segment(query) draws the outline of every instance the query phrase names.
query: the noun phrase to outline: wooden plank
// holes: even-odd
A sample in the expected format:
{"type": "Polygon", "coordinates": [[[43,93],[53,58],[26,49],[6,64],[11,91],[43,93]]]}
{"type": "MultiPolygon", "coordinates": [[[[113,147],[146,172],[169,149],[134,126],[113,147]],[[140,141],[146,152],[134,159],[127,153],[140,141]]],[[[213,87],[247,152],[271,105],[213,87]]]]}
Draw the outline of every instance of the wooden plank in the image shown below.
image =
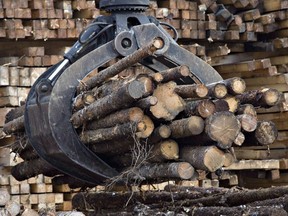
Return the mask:
{"type": "Polygon", "coordinates": [[[280,167],[280,165],[279,160],[241,160],[234,163],[228,167],[223,167],[224,170],[241,170],[258,169],[279,169],[280,167]]]}

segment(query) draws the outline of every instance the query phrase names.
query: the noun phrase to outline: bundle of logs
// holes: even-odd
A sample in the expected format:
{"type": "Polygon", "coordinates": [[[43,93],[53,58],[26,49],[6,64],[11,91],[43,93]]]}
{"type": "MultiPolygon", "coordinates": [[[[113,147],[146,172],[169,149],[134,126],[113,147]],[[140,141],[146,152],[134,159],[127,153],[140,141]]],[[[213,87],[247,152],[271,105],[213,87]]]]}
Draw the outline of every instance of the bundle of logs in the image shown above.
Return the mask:
{"type": "MultiPolygon", "coordinates": [[[[195,82],[191,84],[181,82],[192,77],[190,69],[184,65],[155,73],[146,69],[140,74],[128,73],[134,70],[126,70],[161,47],[161,42],[156,40],[153,44],[140,49],[130,56],[125,57],[98,73],[80,82],[73,103],[73,113],[71,117],[71,121],[77,131],[82,142],[102,159],[121,173],[117,180],[131,182],[139,181],[156,182],[177,179],[190,179],[197,178],[198,170],[213,172],[230,165],[236,160],[232,145],[268,145],[274,142],[277,136],[277,130],[273,122],[267,121],[258,121],[255,107],[270,107],[276,105],[279,101],[281,96],[279,92],[273,89],[265,89],[246,91],[245,82],[240,78],[232,78],[215,83],[205,85],[195,82]]],[[[88,185],[84,183],[62,174],[39,157],[25,137],[23,106],[8,113],[4,130],[6,134],[13,134],[17,137],[17,141],[13,147],[13,151],[18,153],[25,161],[12,168],[12,175],[20,181],[42,173],[48,176],[58,176],[53,179],[55,184],[68,184],[73,188],[88,185]]]]}
{"type": "Polygon", "coordinates": [[[226,215],[241,216],[245,215],[250,216],[254,215],[265,216],[287,216],[288,208],[288,187],[281,187],[253,190],[248,190],[244,189],[240,190],[235,188],[231,189],[219,188],[205,188],[171,185],[167,185],[163,191],[144,192],[126,192],[84,193],[80,193],[74,196],[73,201],[73,206],[78,209],[81,209],[87,216],[92,215],[150,215],[173,215],[212,216],[226,215]]]}

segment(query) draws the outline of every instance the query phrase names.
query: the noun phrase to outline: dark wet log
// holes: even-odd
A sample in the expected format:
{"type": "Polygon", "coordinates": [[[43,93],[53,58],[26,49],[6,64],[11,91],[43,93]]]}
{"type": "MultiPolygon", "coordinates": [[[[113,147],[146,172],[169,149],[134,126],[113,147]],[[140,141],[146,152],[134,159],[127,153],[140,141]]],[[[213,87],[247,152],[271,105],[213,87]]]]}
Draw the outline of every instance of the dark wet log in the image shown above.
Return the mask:
{"type": "Polygon", "coordinates": [[[176,81],[182,78],[188,77],[190,75],[190,71],[188,67],[186,66],[181,66],[177,67],[165,70],[166,71],[161,71],[160,73],[163,77],[162,83],[163,82],[176,81]]]}
{"type": "Polygon", "coordinates": [[[247,204],[247,206],[252,206],[256,207],[263,206],[283,206],[283,207],[288,213],[288,195],[284,195],[284,196],[277,198],[270,199],[266,199],[261,201],[257,201],[247,204]]]}
{"type": "Polygon", "coordinates": [[[175,89],[175,93],[177,93],[180,97],[185,98],[205,98],[208,94],[208,89],[205,85],[201,84],[193,84],[189,85],[178,85],[175,89]]]}
{"type": "Polygon", "coordinates": [[[279,91],[275,90],[276,89],[264,88],[266,89],[258,90],[252,90],[237,96],[237,97],[241,102],[241,104],[251,104],[256,107],[261,107],[268,108],[275,105],[279,103],[280,99],[281,96],[279,91]]]}
{"type": "Polygon", "coordinates": [[[164,190],[168,192],[188,192],[186,193],[195,192],[202,193],[204,197],[205,196],[209,196],[214,194],[225,193],[230,190],[226,188],[217,187],[213,187],[207,188],[192,186],[184,186],[173,184],[167,184],[169,185],[165,186],[164,190]]]}
{"type": "Polygon", "coordinates": [[[146,96],[152,93],[153,89],[151,79],[149,83],[147,80],[143,81],[136,80],[119,89],[118,91],[114,92],[110,95],[100,99],[73,114],[71,118],[72,123],[76,128],[81,126],[84,123],[91,120],[103,118],[105,116],[120,109],[126,108],[130,106],[135,100],[146,96]]]}
{"type": "Polygon", "coordinates": [[[223,80],[221,83],[225,84],[226,88],[227,86],[228,94],[233,95],[237,95],[242,94],[244,93],[246,89],[246,85],[245,81],[242,78],[236,77],[232,78],[226,80],[223,80]]]}
{"type": "Polygon", "coordinates": [[[241,114],[243,115],[238,115],[237,118],[240,122],[242,130],[246,132],[252,132],[256,130],[257,126],[257,118],[254,116],[247,114],[241,114]]]}
{"type": "Polygon", "coordinates": [[[228,92],[227,87],[226,88],[225,84],[221,83],[214,83],[206,85],[207,89],[208,87],[209,93],[208,91],[208,96],[212,98],[221,99],[227,96],[228,92]]]}
{"type": "Polygon", "coordinates": [[[184,192],[173,193],[164,191],[158,192],[160,191],[148,191],[146,192],[111,192],[79,193],[73,197],[72,202],[73,208],[81,210],[86,210],[87,207],[91,209],[99,209],[97,210],[104,209],[117,209],[131,206],[135,206],[135,203],[150,204],[160,203],[165,202],[169,203],[171,205],[172,200],[180,200],[182,201],[186,199],[193,199],[198,198],[202,196],[202,194],[198,192],[194,192],[190,193],[184,192]],[[126,201],[130,200],[130,202],[126,201]]]}
{"type": "Polygon", "coordinates": [[[256,207],[241,206],[237,207],[197,207],[193,208],[193,216],[204,216],[202,215],[209,216],[229,215],[238,216],[242,216],[244,215],[251,216],[255,215],[260,216],[287,216],[287,213],[282,207],[278,206],[266,206],[256,207]]]}
{"type": "Polygon", "coordinates": [[[180,112],[184,110],[185,105],[185,101],[173,91],[176,87],[178,85],[174,82],[169,82],[164,84],[159,84],[155,90],[154,89],[153,96],[154,96],[158,99],[158,103],[150,108],[150,110],[154,117],[158,119],[163,119],[167,121],[170,121],[174,119],[180,112]]]}
{"type": "Polygon", "coordinates": [[[24,123],[24,116],[20,116],[22,117],[19,117],[11,121],[8,121],[10,122],[4,124],[3,129],[4,133],[8,135],[10,135],[16,132],[23,132],[25,130],[24,123]]]}
{"type": "Polygon", "coordinates": [[[219,100],[214,100],[213,102],[215,106],[215,112],[228,111],[229,111],[229,106],[228,102],[223,99],[217,99],[219,100]]]}
{"type": "Polygon", "coordinates": [[[21,106],[11,110],[6,114],[5,119],[5,123],[7,123],[22,116],[24,116],[25,109],[25,105],[23,105],[21,106]]]}
{"type": "Polygon", "coordinates": [[[168,179],[166,180],[175,179],[182,179],[186,180],[191,178],[192,177],[194,173],[194,169],[189,163],[185,162],[174,162],[176,163],[159,164],[161,163],[155,164],[146,164],[141,167],[137,170],[137,174],[136,179],[138,175],[146,180],[161,179],[168,179]]]}
{"type": "Polygon", "coordinates": [[[205,124],[204,125],[204,121],[201,117],[197,116],[191,116],[191,117],[173,121],[169,126],[171,130],[171,137],[174,138],[179,138],[188,137],[193,135],[197,135],[203,132],[205,124]]]}
{"type": "Polygon", "coordinates": [[[215,104],[210,100],[201,100],[199,101],[194,101],[186,102],[185,111],[184,109],[185,116],[189,116],[194,115],[201,116],[202,118],[206,118],[210,116],[214,113],[215,113],[216,109],[215,104]]]}
{"type": "Polygon", "coordinates": [[[161,125],[155,129],[154,130],[150,137],[149,136],[148,142],[151,143],[159,143],[161,140],[166,139],[170,137],[172,132],[171,133],[171,128],[169,126],[165,125],[161,125]]]}
{"type": "Polygon", "coordinates": [[[163,41],[159,39],[155,39],[153,43],[146,46],[136,51],[132,54],[120,60],[112,66],[108,67],[86,81],[80,84],[78,88],[78,92],[83,92],[81,91],[89,90],[97,86],[99,86],[104,82],[110,78],[118,74],[125,69],[132,66],[146,57],[152,55],[155,51],[163,46],[163,41]]]}
{"type": "Polygon", "coordinates": [[[252,116],[257,117],[257,113],[255,107],[253,105],[249,104],[242,104],[244,105],[240,105],[237,110],[237,115],[248,114],[252,116]]]}
{"type": "Polygon", "coordinates": [[[166,140],[164,141],[163,141],[152,146],[151,153],[150,152],[149,162],[164,162],[170,160],[177,160],[179,157],[179,148],[178,143],[173,140],[166,140]]]}
{"type": "Polygon", "coordinates": [[[34,160],[29,161],[25,161],[18,164],[12,168],[11,173],[15,179],[19,180],[17,181],[22,181],[36,176],[40,174],[43,174],[49,176],[53,176],[59,174],[60,174],[60,172],[54,168],[52,166],[42,159],[39,158],[34,160]]]}
{"type": "Polygon", "coordinates": [[[87,123],[85,126],[85,129],[90,130],[96,130],[96,129],[112,127],[116,125],[121,124],[132,122],[139,122],[143,119],[144,115],[143,111],[140,108],[136,107],[132,107],[132,108],[121,110],[111,114],[101,119],[87,123]]]}
{"type": "Polygon", "coordinates": [[[90,91],[91,92],[87,92],[79,94],[76,98],[74,98],[72,106],[74,111],[80,110],[81,109],[88,105],[89,105],[94,102],[95,102],[96,98],[94,95],[94,93],[90,91]]]}
{"type": "Polygon", "coordinates": [[[187,145],[181,148],[180,149],[180,158],[181,160],[189,162],[195,169],[198,169],[213,172],[220,168],[224,165],[225,155],[223,151],[214,146],[189,146],[187,145]]]}
{"type": "Polygon", "coordinates": [[[246,135],[246,139],[245,144],[253,145],[257,144],[266,146],[271,144],[276,140],[278,135],[278,131],[275,124],[271,121],[259,121],[256,129],[253,133],[245,134],[246,135]]]}
{"type": "Polygon", "coordinates": [[[139,100],[135,103],[135,107],[136,106],[144,110],[147,110],[151,108],[151,106],[153,106],[157,104],[158,100],[157,98],[153,96],[150,96],[139,100]]]}

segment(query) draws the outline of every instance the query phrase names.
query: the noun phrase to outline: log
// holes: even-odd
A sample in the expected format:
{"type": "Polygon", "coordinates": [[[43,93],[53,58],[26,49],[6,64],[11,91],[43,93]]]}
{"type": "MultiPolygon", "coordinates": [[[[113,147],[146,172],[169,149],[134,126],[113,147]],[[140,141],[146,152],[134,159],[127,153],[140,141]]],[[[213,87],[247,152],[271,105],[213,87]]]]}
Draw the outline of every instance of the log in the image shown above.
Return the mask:
{"type": "Polygon", "coordinates": [[[151,96],[138,100],[135,104],[135,106],[141,108],[143,110],[149,110],[151,107],[152,106],[156,105],[158,102],[158,101],[157,97],[151,96]]]}
{"type": "Polygon", "coordinates": [[[97,186],[94,184],[90,184],[74,178],[70,176],[64,175],[57,175],[59,176],[55,176],[52,180],[52,184],[55,185],[59,185],[68,184],[71,189],[81,188],[85,188],[89,187],[91,188],[97,186]]]}
{"type": "Polygon", "coordinates": [[[179,163],[174,162],[176,163],[160,164],[148,164],[144,165],[137,170],[138,174],[138,175],[147,180],[160,179],[184,179],[189,179],[193,176],[194,172],[194,169],[189,163],[185,162],[177,162],[179,163]]]}
{"type": "Polygon", "coordinates": [[[163,119],[167,121],[170,121],[174,119],[180,112],[184,110],[185,104],[184,100],[175,93],[174,90],[177,86],[175,82],[170,82],[163,84],[159,84],[155,90],[154,89],[153,96],[157,97],[158,103],[150,108],[150,110],[154,117],[158,119],[163,119]],[[166,99],[169,98],[169,100],[166,99]]]}
{"type": "Polygon", "coordinates": [[[256,130],[257,126],[257,118],[254,116],[247,114],[241,114],[243,115],[238,115],[237,118],[240,122],[242,130],[246,132],[252,132],[256,130]]]}
{"type": "Polygon", "coordinates": [[[178,143],[173,140],[169,139],[171,140],[165,140],[154,145],[151,150],[151,155],[149,159],[149,162],[164,162],[168,160],[177,160],[179,157],[179,148],[178,143]]]}
{"type": "Polygon", "coordinates": [[[85,129],[90,130],[96,130],[96,129],[112,127],[116,125],[121,124],[132,122],[139,122],[143,119],[144,115],[143,111],[140,108],[136,107],[132,107],[132,108],[121,110],[111,114],[101,119],[87,123],[87,125],[85,125],[85,129]]]}
{"type": "Polygon", "coordinates": [[[272,121],[260,121],[259,123],[258,121],[257,127],[255,131],[255,137],[257,141],[260,145],[269,145],[273,143],[276,139],[278,135],[278,133],[277,129],[275,125],[272,121]]]}
{"type": "Polygon", "coordinates": [[[210,116],[214,113],[215,113],[216,109],[215,104],[210,100],[201,100],[199,101],[194,101],[186,102],[185,111],[184,109],[185,116],[189,116],[194,115],[201,116],[202,118],[206,118],[210,116]]]}
{"type": "Polygon", "coordinates": [[[204,170],[207,171],[214,172],[220,168],[224,165],[225,157],[225,155],[223,151],[214,146],[189,146],[187,145],[182,148],[180,148],[180,159],[189,163],[196,169],[204,170]]]}
{"type": "Polygon", "coordinates": [[[22,105],[22,106],[15,108],[11,110],[6,114],[5,119],[5,123],[7,123],[13,120],[22,116],[24,116],[25,109],[25,105],[22,105]]]}
{"type": "Polygon", "coordinates": [[[218,146],[224,149],[230,148],[240,131],[241,127],[240,123],[234,115],[230,112],[219,112],[212,115],[206,119],[205,124],[205,132],[209,137],[211,139],[216,142],[217,142],[217,146],[218,146]]]}
{"type": "Polygon", "coordinates": [[[181,66],[177,67],[165,70],[166,71],[161,71],[160,74],[161,74],[163,78],[162,82],[164,83],[165,82],[174,81],[178,80],[182,78],[188,77],[190,74],[190,69],[186,66],[181,66]]]}
{"type": "Polygon", "coordinates": [[[241,146],[245,141],[245,135],[241,132],[239,132],[236,138],[233,143],[234,144],[238,146],[241,146]]]}
{"type": "Polygon", "coordinates": [[[221,99],[225,97],[228,93],[227,86],[226,88],[225,84],[221,83],[214,83],[206,85],[207,89],[208,87],[209,93],[208,91],[208,96],[212,98],[221,99]]]}
{"type": "Polygon", "coordinates": [[[125,69],[132,66],[140,61],[146,57],[150,56],[151,55],[158,49],[162,48],[164,42],[160,39],[155,39],[152,43],[144,47],[143,47],[136,51],[132,54],[120,60],[112,66],[105,69],[99,73],[92,77],[86,81],[80,84],[78,88],[78,92],[80,92],[91,89],[97,86],[99,86],[105,81],[114,76],[118,74],[125,69]]]}
{"type": "Polygon", "coordinates": [[[171,133],[171,128],[169,126],[165,125],[161,125],[155,129],[151,135],[148,140],[149,143],[157,143],[164,139],[166,139],[170,137],[172,132],[171,133]]]}
{"type": "Polygon", "coordinates": [[[201,84],[193,84],[189,85],[178,85],[175,89],[175,93],[179,95],[180,97],[185,98],[205,98],[208,94],[208,89],[205,85],[201,84]]]}
{"type": "Polygon", "coordinates": [[[22,117],[19,117],[13,120],[8,122],[9,123],[4,124],[3,128],[3,132],[8,135],[10,135],[16,132],[23,132],[25,130],[24,123],[24,116],[20,116],[22,117]]]}
{"type": "Polygon", "coordinates": [[[193,215],[198,216],[204,216],[202,215],[208,216],[229,215],[237,216],[248,215],[253,216],[251,215],[268,216],[266,215],[273,216],[285,216],[288,214],[287,213],[282,207],[278,206],[271,206],[251,207],[246,206],[232,207],[224,207],[220,206],[222,207],[197,207],[193,208],[193,215]]]}
{"type": "Polygon", "coordinates": [[[266,88],[265,89],[259,90],[252,90],[245,93],[241,95],[239,95],[236,97],[240,100],[241,104],[251,104],[256,107],[260,107],[267,108],[277,105],[279,102],[281,97],[280,92],[274,89],[266,88]]]}
{"type": "Polygon", "coordinates": [[[226,97],[224,100],[228,103],[229,109],[229,111],[235,113],[238,109],[240,105],[240,100],[237,98],[232,96],[230,97],[226,97]]]}
{"type": "Polygon", "coordinates": [[[89,105],[94,102],[95,102],[96,98],[94,95],[94,93],[90,91],[91,92],[88,92],[82,93],[76,96],[76,98],[74,98],[72,106],[74,111],[80,110],[81,109],[88,105],[89,105]]]}
{"type": "Polygon", "coordinates": [[[235,154],[234,156],[233,153],[229,152],[226,152],[224,155],[224,161],[223,166],[226,167],[227,167],[233,164],[236,160],[235,154]]]}
{"type": "Polygon", "coordinates": [[[36,211],[32,209],[26,208],[21,215],[22,216],[39,216],[38,212],[36,212],[36,211]]]}
{"type": "Polygon", "coordinates": [[[253,105],[249,104],[243,104],[239,106],[236,113],[238,115],[247,114],[252,116],[257,117],[257,113],[255,107],[253,105]]]}
{"type": "Polygon", "coordinates": [[[42,159],[39,158],[34,160],[29,161],[25,161],[18,164],[13,167],[12,168],[11,173],[16,180],[21,181],[25,180],[29,178],[34,177],[40,174],[43,174],[49,176],[53,176],[60,173],[59,171],[55,170],[52,166],[42,159]]]}
{"type": "Polygon", "coordinates": [[[228,111],[229,111],[229,105],[227,101],[223,99],[217,99],[219,100],[214,100],[213,102],[215,106],[215,112],[228,111]]]}
{"type": "Polygon", "coordinates": [[[128,136],[132,137],[135,133],[142,131],[140,130],[145,130],[146,126],[144,122],[141,122],[137,123],[126,123],[112,127],[108,128],[103,128],[92,130],[83,131],[80,135],[80,141],[87,145],[90,144],[96,144],[101,142],[105,142],[113,140],[118,140],[128,136]]]}
{"type": "Polygon", "coordinates": [[[91,104],[83,109],[76,112],[72,115],[71,120],[74,126],[77,128],[87,121],[102,118],[107,115],[118,110],[126,107],[133,103],[137,99],[146,96],[152,92],[152,82],[148,83],[145,81],[139,81],[135,80],[119,89],[117,92],[114,92],[110,95],[100,99],[91,104]]]}
{"type": "Polygon", "coordinates": [[[169,126],[171,130],[171,137],[174,138],[180,138],[187,137],[195,135],[197,135],[203,132],[205,124],[204,125],[204,121],[201,117],[195,116],[191,116],[191,117],[173,121],[169,126]]]}
{"type": "Polygon", "coordinates": [[[287,213],[288,211],[288,195],[284,195],[284,196],[278,198],[270,199],[266,199],[261,201],[257,201],[250,203],[247,204],[247,206],[255,206],[253,207],[262,206],[283,206],[283,207],[287,213]]]}
{"type": "Polygon", "coordinates": [[[246,85],[244,80],[243,79],[238,77],[234,77],[234,78],[227,79],[221,82],[221,83],[225,84],[226,88],[227,86],[228,94],[233,95],[237,95],[242,94],[244,93],[246,89],[246,85]]]}
{"type": "Polygon", "coordinates": [[[55,216],[85,216],[84,213],[75,211],[68,211],[64,212],[57,212],[55,216]]]}

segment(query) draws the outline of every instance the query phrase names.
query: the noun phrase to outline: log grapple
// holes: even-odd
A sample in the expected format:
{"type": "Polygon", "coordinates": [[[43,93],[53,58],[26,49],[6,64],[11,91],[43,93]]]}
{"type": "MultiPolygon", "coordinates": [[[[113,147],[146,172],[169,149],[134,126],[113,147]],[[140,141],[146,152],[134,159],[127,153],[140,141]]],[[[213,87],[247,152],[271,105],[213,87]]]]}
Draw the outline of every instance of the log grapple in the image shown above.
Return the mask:
{"type": "MultiPolygon", "coordinates": [[[[136,0],[132,1],[124,0],[103,0],[99,2],[101,8],[107,11],[109,15],[97,17],[80,35],[78,40],[70,50],[65,55],[63,60],[46,71],[36,82],[32,88],[27,99],[25,110],[25,130],[30,142],[41,158],[63,173],[89,183],[97,184],[118,174],[116,170],[101,159],[80,141],[78,134],[71,122],[72,110],[71,105],[79,87],[79,83],[88,76],[94,70],[102,67],[108,62],[117,58],[123,59],[122,69],[132,64],[139,63],[155,72],[161,71],[183,65],[188,66],[191,72],[190,76],[182,80],[183,83],[202,83],[206,84],[222,80],[219,74],[210,66],[202,60],[181,47],[176,43],[177,37],[177,32],[171,25],[157,21],[154,17],[145,16],[144,10],[149,6],[149,0],[136,0]],[[173,38],[163,27],[170,28],[174,34],[173,38]]],[[[110,71],[120,71],[112,65],[110,71]]],[[[84,86],[88,90],[90,86],[84,86]]]]}

